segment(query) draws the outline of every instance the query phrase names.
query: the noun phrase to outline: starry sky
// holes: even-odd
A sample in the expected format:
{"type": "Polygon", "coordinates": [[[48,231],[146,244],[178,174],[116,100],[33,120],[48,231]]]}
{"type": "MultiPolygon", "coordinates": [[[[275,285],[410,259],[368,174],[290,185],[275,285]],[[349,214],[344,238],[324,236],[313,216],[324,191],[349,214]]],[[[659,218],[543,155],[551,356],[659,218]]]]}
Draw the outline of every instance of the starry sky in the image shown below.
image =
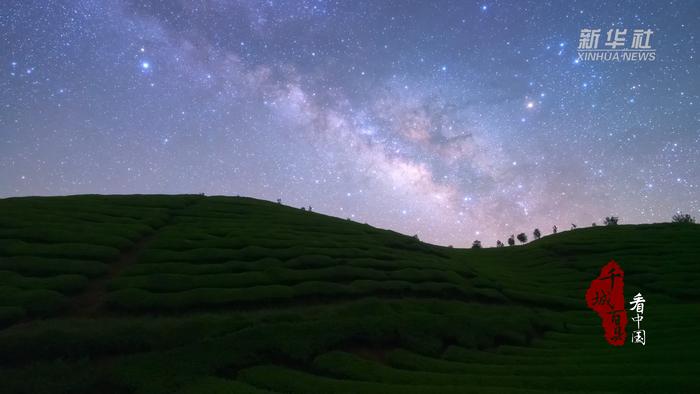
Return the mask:
{"type": "Polygon", "coordinates": [[[696,41],[700,28],[700,5],[693,1],[625,1],[614,4],[598,1],[336,1],[110,0],[60,1],[4,0],[0,12],[0,197],[93,193],[198,193],[254,196],[291,205],[398,231],[436,244],[466,246],[479,238],[486,247],[521,231],[530,235],[536,226],[548,235],[554,225],[567,230],[573,222],[582,227],[616,214],[622,224],[668,221],[677,210],[700,216],[700,83],[696,41]],[[581,28],[602,28],[601,46],[608,28],[650,29],[657,60],[638,62],[576,61],[581,28]]]}

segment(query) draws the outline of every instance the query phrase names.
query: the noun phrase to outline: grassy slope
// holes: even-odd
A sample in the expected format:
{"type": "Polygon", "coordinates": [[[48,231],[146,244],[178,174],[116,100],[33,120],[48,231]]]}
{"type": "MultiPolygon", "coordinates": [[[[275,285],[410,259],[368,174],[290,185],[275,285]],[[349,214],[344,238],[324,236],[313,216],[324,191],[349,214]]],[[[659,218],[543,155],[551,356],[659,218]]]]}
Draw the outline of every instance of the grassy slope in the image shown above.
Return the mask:
{"type": "Polygon", "coordinates": [[[0,199],[0,325],[0,378],[7,392],[221,392],[426,393],[575,391],[580,392],[692,392],[697,390],[697,318],[700,314],[700,226],[663,224],[590,228],[556,234],[520,247],[476,250],[449,249],[423,244],[409,237],[365,225],[249,198],[185,196],[72,196],[74,197],[0,199]],[[628,344],[614,349],[605,343],[597,316],[585,308],[584,291],[608,260],[616,259],[626,272],[626,299],[641,290],[647,300],[644,324],[649,339],[646,347],[628,344]],[[80,296],[88,293],[99,309],[81,311],[80,296]],[[128,263],[116,276],[110,266],[128,263]],[[104,288],[89,285],[104,280],[104,288]],[[122,258],[135,255],[133,263],[122,258]]]}

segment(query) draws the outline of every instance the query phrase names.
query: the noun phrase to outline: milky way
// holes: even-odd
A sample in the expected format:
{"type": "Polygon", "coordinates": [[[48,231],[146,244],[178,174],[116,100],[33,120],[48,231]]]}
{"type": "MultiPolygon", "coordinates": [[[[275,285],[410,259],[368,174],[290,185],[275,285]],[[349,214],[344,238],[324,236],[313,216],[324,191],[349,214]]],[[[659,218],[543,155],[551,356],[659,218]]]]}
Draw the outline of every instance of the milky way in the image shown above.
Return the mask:
{"type": "Polygon", "coordinates": [[[516,233],[584,226],[616,214],[623,224],[666,221],[677,211],[700,214],[700,131],[697,41],[700,13],[697,3],[632,1],[614,5],[593,1],[532,2],[358,1],[103,1],[4,1],[0,13],[0,196],[53,195],[88,193],[197,193],[253,196],[283,203],[402,232],[429,242],[465,246],[479,238],[487,247],[516,233]],[[656,61],[605,62],[577,61],[580,30],[586,28],[652,29],[656,61]]]}

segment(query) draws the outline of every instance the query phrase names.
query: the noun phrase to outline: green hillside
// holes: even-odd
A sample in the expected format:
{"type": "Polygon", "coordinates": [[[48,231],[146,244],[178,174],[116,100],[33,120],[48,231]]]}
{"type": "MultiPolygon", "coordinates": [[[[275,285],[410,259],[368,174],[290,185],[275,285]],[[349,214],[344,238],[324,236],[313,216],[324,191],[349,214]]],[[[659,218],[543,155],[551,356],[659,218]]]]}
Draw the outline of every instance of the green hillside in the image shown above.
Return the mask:
{"type": "Polygon", "coordinates": [[[0,199],[0,393],[384,393],[698,392],[700,291],[700,226],[679,224],[625,225],[579,229],[550,236],[523,246],[466,250],[433,246],[394,232],[248,197],[158,196],[88,196],[0,199]],[[586,307],[584,292],[605,263],[614,258],[625,271],[625,299],[641,291],[647,302],[642,324],[647,333],[647,345],[608,346],[598,316],[586,307]]]}

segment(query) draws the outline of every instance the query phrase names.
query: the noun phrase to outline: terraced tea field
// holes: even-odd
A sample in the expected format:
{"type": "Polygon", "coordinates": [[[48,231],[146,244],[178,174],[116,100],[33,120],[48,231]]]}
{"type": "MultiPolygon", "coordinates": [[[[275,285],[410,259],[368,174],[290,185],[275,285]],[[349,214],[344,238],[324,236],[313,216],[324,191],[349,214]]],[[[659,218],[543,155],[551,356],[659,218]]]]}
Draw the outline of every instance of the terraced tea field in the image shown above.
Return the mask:
{"type": "Polygon", "coordinates": [[[700,292],[700,226],[672,224],[600,227],[564,232],[523,246],[475,250],[453,249],[424,244],[411,237],[358,223],[245,197],[155,196],[84,196],[0,199],[0,391],[11,393],[378,393],[698,392],[700,292]],[[618,349],[606,344],[598,317],[585,306],[584,293],[604,264],[615,258],[625,271],[625,299],[641,291],[647,302],[642,324],[648,334],[646,347],[630,343],[618,349]]]}

